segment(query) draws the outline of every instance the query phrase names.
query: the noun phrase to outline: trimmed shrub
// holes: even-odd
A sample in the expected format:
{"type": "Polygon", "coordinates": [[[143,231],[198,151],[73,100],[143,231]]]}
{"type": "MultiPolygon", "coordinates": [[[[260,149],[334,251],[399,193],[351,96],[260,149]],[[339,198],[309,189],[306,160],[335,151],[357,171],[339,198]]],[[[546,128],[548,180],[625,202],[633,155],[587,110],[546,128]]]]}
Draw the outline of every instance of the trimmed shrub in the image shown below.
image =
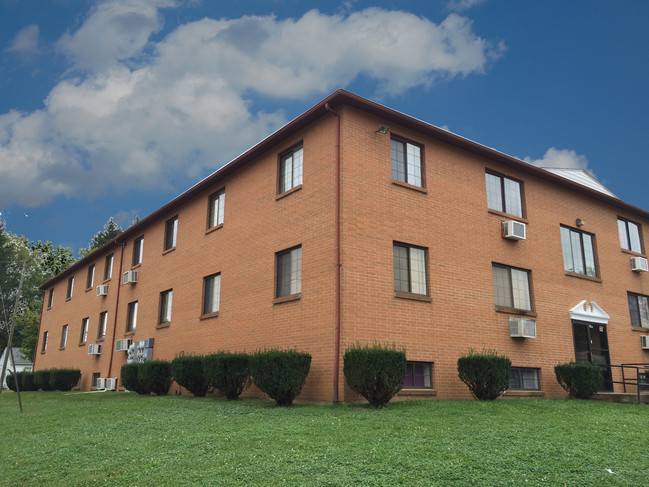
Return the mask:
{"type": "Polygon", "coordinates": [[[40,370],[34,372],[34,380],[35,386],[39,389],[44,391],[48,391],[52,390],[50,383],[50,370],[40,370]]]}
{"type": "MultiPolygon", "coordinates": [[[[7,373],[6,376],[6,382],[8,389],[15,392],[17,391],[16,382],[17,380],[19,385],[20,384],[21,384],[21,377],[23,373],[24,372],[17,372],[15,376],[13,373],[7,373]]],[[[22,385],[21,385],[20,389],[22,392],[22,385]]]]}
{"type": "Polygon", "coordinates": [[[34,391],[39,390],[34,381],[34,372],[29,371],[25,371],[20,373],[20,379],[21,391],[34,391]]]}
{"type": "Polygon", "coordinates": [[[203,368],[203,357],[199,356],[183,356],[172,359],[171,366],[171,371],[174,381],[191,392],[194,396],[203,397],[206,395],[209,386],[206,380],[203,368]]]}
{"type": "Polygon", "coordinates": [[[138,377],[139,373],[139,369],[140,363],[128,363],[123,365],[120,372],[121,382],[122,386],[127,390],[135,392],[139,394],[150,394],[151,391],[146,390],[140,383],[138,377]]]}
{"type": "Polygon", "coordinates": [[[256,352],[250,356],[249,363],[250,371],[256,386],[263,392],[276,401],[278,406],[291,406],[295,398],[300,393],[310,369],[311,355],[307,353],[294,350],[266,350],[256,352]]]}
{"type": "Polygon", "coordinates": [[[240,395],[251,383],[251,375],[249,365],[249,356],[244,353],[232,353],[221,352],[204,357],[203,362],[204,371],[206,380],[210,386],[216,388],[230,400],[236,400],[240,395]]]}
{"type": "Polygon", "coordinates": [[[69,391],[78,384],[81,374],[79,369],[50,369],[50,379],[49,381],[51,390],[69,391]]]}
{"type": "Polygon", "coordinates": [[[148,361],[139,364],[138,377],[138,382],[140,387],[159,396],[166,395],[168,392],[172,381],[171,370],[171,366],[170,362],[162,361],[148,361]]]}
{"type": "Polygon", "coordinates": [[[497,352],[493,350],[483,350],[481,354],[476,354],[470,349],[467,355],[462,356],[458,360],[457,366],[459,377],[469,388],[475,398],[481,400],[493,400],[499,397],[509,386],[510,376],[511,360],[504,356],[498,356],[497,352]]]}
{"type": "Polygon", "coordinates": [[[373,407],[380,408],[386,405],[401,388],[405,379],[406,365],[406,355],[405,350],[398,350],[394,347],[384,346],[376,343],[372,346],[362,347],[358,344],[347,349],[344,355],[344,363],[343,370],[346,381],[352,390],[366,398],[373,407]]]}
{"type": "Polygon", "coordinates": [[[603,381],[603,377],[599,366],[586,362],[571,362],[555,365],[555,375],[558,382],[569,394],[569,398],[588,399],[601,388],[603,381]]]}

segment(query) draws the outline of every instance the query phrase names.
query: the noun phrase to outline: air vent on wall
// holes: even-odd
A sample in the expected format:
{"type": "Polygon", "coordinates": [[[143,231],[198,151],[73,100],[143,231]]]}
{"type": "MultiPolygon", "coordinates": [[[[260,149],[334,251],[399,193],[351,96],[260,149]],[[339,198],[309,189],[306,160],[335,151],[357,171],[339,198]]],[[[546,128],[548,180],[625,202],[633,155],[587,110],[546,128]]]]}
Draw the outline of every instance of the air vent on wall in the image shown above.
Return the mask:
{"type": "Polygon", "coordinates": [[[101,353],[101,344],[92,344],[88,346],[88,355],[100,355],[101,353]]]}
{"type": "Polygon", "coordinates": [[[123,278],[123,284],[136,283],[137,283],[138,279],[138,271],[135,271],[131,270],[133,271],[128,271],[124,273],[123,278]]]}
{"type": "Polygon", "coordinates": [[[515,240],[526,240],[526,224],[516,221],[512,220],[510,221],[506,221],[502,223],[503,229],[503,236],[508,239],[515,240]]]}
{"type": "Polygon", "coordinates": [[[131,339],[117,339],[115,343],[115,350],[118,351],[128,351],[128,349],[131,344],[131,339]]]}
{"type": "Polygon", "coordinates": [[[97,296],[107,296],[108,292],[108,285],[99,285],[98,287],[97,285],[96,292],[97,296]]]}
{"type": "Polygon", "coordinates": [[[632,272],[633,271],[638,272],[645,272],[649,271],[649,265],[647,259],[643,257],[634,257],[630,259],[632,272]]]}
{"type": "Polygon", "coordinates": [[[536,324],[535,320],[520,318],[509,317],[509,327],[510,337],[536,338],[536,324]]]}
{"type": "Polygon", "coordinates": [[[117,377],[112,377],[114,378],[106,378],[105,381],[105,389],[113,391],[116,390],[117,386],[117,377]]]}
{"type": "Polygon", "coordinates": [[[649,336],[644,335],[640,337],[641,339],[641,345],[642,349],[648,350],[649,348],[649,336]]]}

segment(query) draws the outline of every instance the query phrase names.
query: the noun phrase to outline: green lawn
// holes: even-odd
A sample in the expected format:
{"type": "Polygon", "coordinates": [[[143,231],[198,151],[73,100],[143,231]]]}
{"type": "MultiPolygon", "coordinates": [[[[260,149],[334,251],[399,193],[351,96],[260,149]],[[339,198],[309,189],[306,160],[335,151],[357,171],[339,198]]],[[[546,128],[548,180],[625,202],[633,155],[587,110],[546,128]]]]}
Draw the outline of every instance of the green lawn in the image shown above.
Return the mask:
{"type": "Polygon", "coordinates": [[[229,401],[213,398],[139,396],[123,393],[68,394],[57,392],[23,392],[24,413],[19,413],[16,394],[4,391],[0,396],[0,485],[17,486],[135,485],[139,486],[220,485],[315,485],[496,486],[507,485],[632,486],[649,485],[649,407],[642,405],[560,400],[443,401],[391,403],[381,411],[361,406],[299,406],[277,409],[271,401],[250,400],[229,401]]]}

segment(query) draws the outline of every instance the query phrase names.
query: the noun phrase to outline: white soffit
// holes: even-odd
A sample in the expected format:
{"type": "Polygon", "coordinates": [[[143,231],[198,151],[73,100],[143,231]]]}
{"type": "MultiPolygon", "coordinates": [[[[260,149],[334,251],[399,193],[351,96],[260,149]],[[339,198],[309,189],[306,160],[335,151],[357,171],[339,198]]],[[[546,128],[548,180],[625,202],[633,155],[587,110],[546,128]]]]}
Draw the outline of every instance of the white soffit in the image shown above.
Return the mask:
{"type": "Polygon", "coordinates": [[[600,324],[608,324],[610,316],[599,307],[595,302],[583,300],[580,303],[570,310],[570,316],[572,320],[582,321],[600,324]]]}
{"type": "Polygon", "coordinates": [[[577,183],[581,185],[597,191],[612,197],[619,198],[599,182],[599,181],[586,171],[582,169],[567,169],[542,167],[542,169],[577,183]]]}

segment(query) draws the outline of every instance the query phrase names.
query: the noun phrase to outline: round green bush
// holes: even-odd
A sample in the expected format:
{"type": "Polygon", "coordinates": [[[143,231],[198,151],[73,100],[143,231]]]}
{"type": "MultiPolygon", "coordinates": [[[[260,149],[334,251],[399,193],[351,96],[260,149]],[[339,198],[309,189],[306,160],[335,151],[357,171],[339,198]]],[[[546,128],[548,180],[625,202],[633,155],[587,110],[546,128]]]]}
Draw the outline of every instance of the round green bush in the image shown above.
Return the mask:
{"type": "Polygon", "coordinates": [[[305,382],[310,369],[311,355],[295,350],[266,350],[257,352],[250,356],[249,364],[254,383],[260,390],[276,401],[278,406],[291,406],[294,400],[300,392],[305,382]]]}
{"type": "Polygon", "coordinates": [[[603,381],[603,377],[599,366],[586,362],[570,362],[555,365],[555,375],[558,382],[569,394],[569,398],[588,399],[601,388],[603,381]]]}
{"type": "Polygon", "coordinates": [[[216,388],[230,400],[236,400],[240,395],[251,383],[251,375],[249,365],[249,356],[244,353],[232,353],[221,352],[204,357],[203,362],[205,377],[210,386],[216,388]]]}
{"type": "Polygon", "coordinates": [[[69,391],[78,384],[81,375],[81,371],[77,369],[50,369],[50,379],[49,381],[51,390],[69,391]]]}
{"type": "Polygon", "coordinates": [[[34,378],[34,372],[28,371],[30,372],[26,371],[21,373],[21,381],[20,383],[21,387],[21,391],[37,391],[38,389],[35,383],[34,378]]]}
{"type": "Polygon", "coordinates": [[[121,383],[124,388],[129,391],[135,392],[139,394],[150,394],[151,390],[146,390],[140,383],[138,379],[139,369],[140,363],[128,363],[123,365],[120,371],[121,383]]]}
{"type": "Polygon", "coordinates": [[[481,400],[493,400],[497,398],[509,387],[511,363],[510,359],[504,356],[498,356],[496,351],[488,350],[478,354],[474,353],[473,350],[469,350],[468,354],[461,357],[458,360],[457,366],[459,377],[468,387],[475,398],[481,400]]]}
{"type": "Polygon", "coordinates": [[[373,407],[380,408],[386,405],[401,388],[405,379],[406,367],[406,354],[404,350],[398,350],[394,347],[382,346],[376,343],[371,347],[367,346],[362,347],[358,344],[347,349],[344,355],[344,363],[343,370],[346,381],[352,390],[366,398],[373,407]]]}
{"type": "Polygon", "coordinates": [[[172,359],[171,366],[171,372],[174,381],[191,392],[194,396],[203,397],[205,396],[209,387],[203,369],[203,356],[183,356],[172,359]]]}
{"type": "Polygon", "coordinates": [[[20,385],[21,385],[20,389],[22,392],[22,382],[21,380],[23,372],[17,372],[15,376],[13,373],[8,373],[6,376],[6,383],[9,390],[16,392],[17,390],[17,386],[16,381],[20,385]]]}
{"type": "Polygon", "coordinates": [[[138,377],[138,383],[143,389],[151,392],[159,396],[167,394],[171,385],[172,379],[170,362],[162,361],[148,361],[139,364],[138,377]]]}

